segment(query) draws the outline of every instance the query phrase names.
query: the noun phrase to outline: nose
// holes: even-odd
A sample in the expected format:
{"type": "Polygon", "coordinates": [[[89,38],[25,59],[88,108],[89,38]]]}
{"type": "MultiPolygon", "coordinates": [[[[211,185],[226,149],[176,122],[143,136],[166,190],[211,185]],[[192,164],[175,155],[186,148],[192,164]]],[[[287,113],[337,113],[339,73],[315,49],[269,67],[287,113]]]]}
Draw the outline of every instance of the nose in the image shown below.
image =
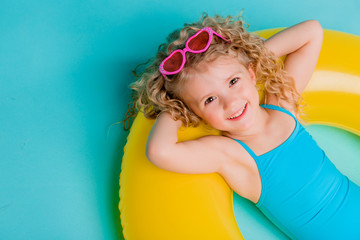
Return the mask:
{"type": "Polygon", "coordinates": [[[237,110],[236,108],[239,102],[237,98],[235,96],[228,94],[227,94],[223,96],[223,109],[226,113],[227,112],[233,113],[232,112],[237,110]]]}

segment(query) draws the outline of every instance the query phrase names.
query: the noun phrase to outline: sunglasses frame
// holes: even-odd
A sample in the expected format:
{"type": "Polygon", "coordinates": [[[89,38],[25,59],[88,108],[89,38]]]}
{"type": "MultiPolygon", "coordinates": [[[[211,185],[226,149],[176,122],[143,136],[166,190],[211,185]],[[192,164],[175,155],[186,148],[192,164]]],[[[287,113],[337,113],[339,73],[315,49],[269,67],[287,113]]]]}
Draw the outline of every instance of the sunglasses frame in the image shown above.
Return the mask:
{"type": "Polygon", "coordinates": [[[179,73],[183,68],[186,62],[186,58],[185,53],[187,52],[198,53],[205,52],[208,48],[209,47],[212,40],[214,34],[227,42],[231,43],[231,42],[217,33],[209,27],[206,27],[201,29],[186,41],[185,48],[182,49],[178,49],[174,51],[167,57],[162,61],[159,67],[159,70],[165,78],[165,75],[173,75],[179,73]],[[200,33],[204,32],[204,31],[208,33],[209,35],[209,39],[206,45],[203,49],[199,50],[194,50],[190,49],[188,45],[191,40],[197,37],[200,33]],[[178,70],[170,72],[164,69],[164,65],[168,60],[172,58],[174,54],[178,53],[179,52],[180,52],[182,56],[182,61],[181,65],[178,70]]]}

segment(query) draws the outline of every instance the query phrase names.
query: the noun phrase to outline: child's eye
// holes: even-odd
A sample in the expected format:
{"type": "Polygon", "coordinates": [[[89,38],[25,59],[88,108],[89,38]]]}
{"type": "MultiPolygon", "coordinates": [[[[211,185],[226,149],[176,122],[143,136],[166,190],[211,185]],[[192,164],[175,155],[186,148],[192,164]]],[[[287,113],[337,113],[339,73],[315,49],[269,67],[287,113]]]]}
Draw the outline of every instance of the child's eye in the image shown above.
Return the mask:
{"type": "Polygon", "coordinates": [[[230,80],[229,85],[230,86],[234,85],[238,80],[238,78],[233,78],[235,79],[230,80]]]}
{"type": "Polygon", "coordinates": [[[215,100],[215,97],[209,97],[207,100],[206,98],[205,105],[210,103],[215,100]]]}

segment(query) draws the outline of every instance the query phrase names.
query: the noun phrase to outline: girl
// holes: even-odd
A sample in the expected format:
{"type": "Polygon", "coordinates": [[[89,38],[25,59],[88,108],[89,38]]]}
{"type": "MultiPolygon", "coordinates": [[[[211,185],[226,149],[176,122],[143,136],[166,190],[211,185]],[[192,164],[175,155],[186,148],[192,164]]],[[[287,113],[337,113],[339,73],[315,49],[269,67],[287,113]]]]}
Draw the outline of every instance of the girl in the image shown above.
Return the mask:
{"type": "Polygon", "coordinates": [[[217,15],[213,19],[205,14],[199,21],[185,26],[180,32],[176,31],[169,36],[167,44],[161,45],[155,59],[140,77],[132,86],[135,91],[133,107],[129,109],[128,117],[133,116],[136,110],[143,109],[145,116],[156,119],[148,140],[146,152],[148,159],[158,167],[174,172],[199,174],[218,172],[236,193],[251,201],[275,224],[290,237],[294,239],[360,239],[360,188],[339,172],[301,124],[299,121],[301,94],[305,88],[317,63],[323,39],[323,31],[319,23],[313,20],[303,22],[284,30],[265,41],[259,37],[245,31],[243,22],[239,18],[231,17],[223,18],[217,15]],[[222,136],[207,136],[192,141],[178,142],[177,131],[182,126],[196,126],[201,120],[222,132],[222,136]],[[259,100],[259,91],[265,95],[263,101],[259,100]],[[286,55],[283,65],[278,59],[286,55]]]}

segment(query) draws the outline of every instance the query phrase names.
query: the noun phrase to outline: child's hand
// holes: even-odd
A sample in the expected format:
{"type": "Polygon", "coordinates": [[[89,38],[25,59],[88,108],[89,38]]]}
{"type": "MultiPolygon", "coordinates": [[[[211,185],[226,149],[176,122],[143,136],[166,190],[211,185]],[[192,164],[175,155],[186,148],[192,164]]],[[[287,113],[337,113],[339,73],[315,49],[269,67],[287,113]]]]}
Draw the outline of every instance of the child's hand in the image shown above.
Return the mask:
{"type": "Polygon", "coordinates": [[[319,22],[315,20],[308,20],[288,28],[274,35],[265,42],[265,46],[270,50],[278,57],[287,55],[284,64],[284,69],[294,78],[297,91],[301,94],[304,90],[310,79],[317,63],[322,45],[323,37],[323,30],[319,22]]]}

